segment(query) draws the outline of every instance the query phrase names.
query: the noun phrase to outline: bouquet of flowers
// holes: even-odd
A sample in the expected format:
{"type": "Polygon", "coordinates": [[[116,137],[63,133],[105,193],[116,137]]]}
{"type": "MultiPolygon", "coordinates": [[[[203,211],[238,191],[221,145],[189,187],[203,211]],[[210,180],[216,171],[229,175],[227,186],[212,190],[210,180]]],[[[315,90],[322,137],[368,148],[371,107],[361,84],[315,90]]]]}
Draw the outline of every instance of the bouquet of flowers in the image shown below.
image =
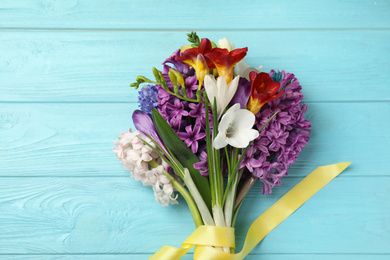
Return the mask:
{"type": "Polygon", "coordinates": [[[200,39],[195,32],[187,35],[190,45],[184,45],[163,62],[162,70],[153,68],[154,80],[139,75],[134,83],[129,86],[140,88],[138,99],[140,110],[134,111],[132,118],[137,131],[130,130],[121,134],[113,149],[125,168],[130,171],[132,177],[153,189],[156,201],[166,207],[170,204],[178,204],[177,199],[179,195],[183,196],[188,205],[198,232],[190,240],[194,242],[183,243],[185,248],[182,253],[167,247],[153,259],[179,259],[192,245],[197,245],[194,258],[198,257],[200,249],[206,250],[207,259],[242,259],[245,255],[234,258],[220,258],[234,255],[234,226],[240,207],[249,191],[257,180],[261,181],[263,194],[270,194],[274,186],[281,184],[281,178],[288,174],[288,169],[308,142],[311,124],[304,117],[307,106],[301,103],[303,97],[300,84],[294,74],[283,71],[272,70],[268,73],[262,72],[262,66],[255,68],[249,66],[243,59],[247,54],[248,48],[237,48],[225,38],[219,40],[217,44],[206,38],[200,39]],[[230,237],[233,242],[221,242],[223,237],[230,237]],[[206,243],[210,235],[220,238],[206,243]]]}

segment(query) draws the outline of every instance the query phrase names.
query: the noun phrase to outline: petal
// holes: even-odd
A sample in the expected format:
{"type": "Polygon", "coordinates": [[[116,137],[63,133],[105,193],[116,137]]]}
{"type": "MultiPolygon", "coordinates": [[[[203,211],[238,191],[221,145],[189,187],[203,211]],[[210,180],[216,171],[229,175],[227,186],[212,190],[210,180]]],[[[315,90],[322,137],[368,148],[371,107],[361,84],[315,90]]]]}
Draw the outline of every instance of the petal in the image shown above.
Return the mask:
{"type": "Polygon", "coordinates": [[[225,98],[226,105],[229,104],[235,94],[236,93],[239,81],[239,76],[236,76],[229,84],[227,88],[227,93],[225,95],[226,100],[225,98]]]}
{"type": "Polygon", "coordinates": [[[240,105],[241,104],[237,103],[235,104],[228,109],[227,112],[228,113],[232,113],[232,114],[236,111],[240,110],[240,105]]]}
{"type": "MultiPolygon", "coordinates": [[[[225,102],[226,98],[226,94],[228,90],[228,86],[225,77],[221,76],[217,78],[217,94],[216,98],[217,104],[217,109],[218,117],[220,117],[222,113],[225,109],[228,103],[225,102]]],[[[214,101],[209,101],[212,102],[214,101]]]]}
{"type": "Polygon", "coordinates": [[[259,136],[259,131],[254,129],[250,129],[250,130],[246,132],[247,138],[248,136],[249,141],[251,141],[255,139],[259,136]]]}
{"type": "MultiPolygon", "coordinates": [[[[232,123],[234,120],[235,114],[230,111],[233,107],[229,109],[228,112],[223,115],[221,120],[218,126],[218,132],[226,133],[226,131],[232,123]]],[[[237,107],[239,108],[239,104],[238,106],[235,106],[238,104],[234,105],[235,109],[237,107]]]]}
{"type": "Polygon", "coordinates": [[[217,95],[217,82],[213,75],[206,75],[204,80],[204,84],[207,95],[211,105],[213,108],[213,101],[214,99],[217,95]]]}
{"type": "Polygon", "coordinates": [[[244,77],[249,80],[250,78],[250,76],[249,76],[251,72],[260,73],[262,69],[262,66],[258,67],[260,68],[247,67],[246,69],[242,70],[242,74],[239,75],[242,77],[244,77]]]}
{"type": "Polygon", "coordinates": [[[257,73],[255,71],[251,71],[249,74],[250,81],[253,82],[254,82],[257,76],[257,73]]]}
{"type": "Polygon", "coordinates": [[[232,146],[238,148],[243,148],[247,147],[249,143],[249,139],[247,137],[245,132],[240,132],[235,135],[229,138],[226,138],[226,142],[232,146]]]}
{"type": "Polygon", "coordinates": [[[224,147],[228,144],[226,140],[226,135],[225,137],[224,132],[220,132],[217,136],[213,141],[213,147],[216,149],[220,149],[224,147]]]}
{"type": "Polygon", "coordinates": [[[224,49],[228,49],[228,51],[231,51],[232,49],[232,45],[230,41],[226,38],[221,38],[223,39],[219,39],[218,42],[218,47],[224,49]]]}
{"type": "Polygon", "coordinates": [[[207,53],[212,51],[212,45],[210,40],[206,38],[202,38],[202,39],[200,43],[198,49],[199,47],[199,52],[203,54],[207,53]]]}
{"type": "Polygon", "coordinates": [[[248,110],[244,109],[240,109],[235,111],[234,112],[233,129],[234,127],[235,131],[246,130],[244,131],[251,129],[253,126],[255,122],[255,115],[251,112],[248,110]]]}

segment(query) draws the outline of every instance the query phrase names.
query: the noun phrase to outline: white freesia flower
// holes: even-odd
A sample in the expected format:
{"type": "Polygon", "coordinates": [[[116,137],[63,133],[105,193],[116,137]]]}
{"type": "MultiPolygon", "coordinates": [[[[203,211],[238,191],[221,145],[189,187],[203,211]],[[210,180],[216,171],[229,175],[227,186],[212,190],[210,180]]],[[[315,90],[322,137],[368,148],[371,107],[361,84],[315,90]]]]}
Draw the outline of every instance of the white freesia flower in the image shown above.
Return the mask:
{"type": "Polygon", "coordinates": [[[250,80],[249,76],[250,72],[255,71],[256,73],[260,73],[262,69],[263,66],[262,65],[257,68],[251,67],[243,60],[239,61],[234,68],[234,70],[235,74],[245,78],[249,81],[251,81],[250,80]]]}
{"type": "Polygon", "coordinates": [[[218,118],[220,117],[227,106],[230,102],[236,92],[238,86],[239,78],[238,76],[233,79],[228,86],[225,77],[221,76],[216,80],[213,75],[206,75],[204,83],[205,89],[211,105],[213,108],[214,104],[214,97],[216,100],[218,118]]]}
{"type": "Polygon", "coordinates": [[[227,110],[227,111],[223,116],[219,124],[218,129],[218,134],[214,140],[213,143],[214,148],[219,149],[223,148],[228,144],[234,147],[239,148],[244,148],[248,146],[249,142],[253,140],[259,136],[259,131],[252,129],[255,122],[255,115],[248,110],[244,109],[240,109],[240,104],[237,103],[227,110]]]}

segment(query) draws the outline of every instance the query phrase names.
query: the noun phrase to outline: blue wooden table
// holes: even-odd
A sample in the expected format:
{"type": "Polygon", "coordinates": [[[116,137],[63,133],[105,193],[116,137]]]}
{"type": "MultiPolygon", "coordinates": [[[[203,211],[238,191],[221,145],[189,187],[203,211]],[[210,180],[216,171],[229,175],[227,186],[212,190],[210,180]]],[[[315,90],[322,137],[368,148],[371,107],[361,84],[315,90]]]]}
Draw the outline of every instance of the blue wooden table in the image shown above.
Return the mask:
{"type": "Polygon", "coordinates": [[[348,170],[329,184],[264,239],[247,258],[269,260],[390,259],[390,173],[389,169],[390,123],[390,2],[382,0],[372,1],[288,1],[179,1],[47,0],[23,1],[1,0],[0,8],[0,259],[146,259],[164,244],[178,246],[194,229],[191,216],[182,198],[179,205],[163,208],[155,201],[151,189],[132,179],[119,163],[111,149],[118,134],[132,126],[131,114],[137,107],[137,92],[128,86],[140,74],[152,77],[151,68],[158,65],[178,47],[186,43],[186,33],[195,29],[200,36],[216,40],[226,37],[238,46],[250,48],[246,60],[252,66],[264,64],[264,70],[281,69],[295,73],[303,87],[304,101],[308,106],[307,118],[312,122],[311,140],[280,186],[271,195],[262,196],[259,184],[251,191],[242,208],[237,227],[237,242],[240,249],[249,225],[255,218],[317,166],[346,161],[354,162],[348,170]]]}

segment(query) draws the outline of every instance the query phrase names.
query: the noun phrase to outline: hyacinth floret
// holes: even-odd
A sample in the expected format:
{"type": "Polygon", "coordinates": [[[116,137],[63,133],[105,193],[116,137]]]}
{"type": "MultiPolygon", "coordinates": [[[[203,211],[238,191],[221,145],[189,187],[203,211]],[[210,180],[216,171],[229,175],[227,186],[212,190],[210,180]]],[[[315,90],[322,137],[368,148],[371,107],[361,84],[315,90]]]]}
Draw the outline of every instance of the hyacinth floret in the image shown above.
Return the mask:
{"type": "Polygon", "coordinates": [[[173,186],[171,182],[163,173],[168,167],[167,163],[160,158],[151,148],[141,141],[141,139],[147,142],[150,146],[155,147],[155,144],[145,135],[139,131],[132,132],[131,129],[129,131],[120,133],[119,140],[120,141],[114,140],[115,147],[113,149],[124,168],[130,171],[130,176],[134,178],[135,180],[140,181],[146,186],[151,186],[153,189],[156,201],[162,204],[163,207],[167,207],[170,204],[178,204],[177,199],[178,195],[175,195],[173,186]],[[148,164],[153,160],[159,165],[153,168],[148,164]]]}
{"type": "Polygon", "coordinates": [[[146,113],[150,115],[152,114],[152,108],[157,108],[158,106],[158,100],[157,98],[158,94],[158,90],[156,86],[154,85],[149,84],[144,86],[143,86],[141,90],[139,92],[138,100],[140,109],[146,113]]]}
{"type": "Polygon", "coordinates": [[[254,127],[260,129],[264,124],[276,111],[281,110],[260,133],[259,137],[254,141],[249,149],[250,152],[246,154],[240,168],[246,167],[247,170],[261,181],[263,185],[263,194],[270,194],[274,186],[281,184],[281,178],[288,174],[287,170],[297,159],[299,154],[304,146],[308,143],[311,123],[303,118],[306,111],[307,106],[301,103],[303,96],[301,92],[301,87],[294,74],[283,71],[278,71],[272,70],[269,74],[273,81],[278,81],[281,85],[279,91],[285,91],[281,97],[265,104],[260,111],[256,114],[257,122],[254,127]]]}

